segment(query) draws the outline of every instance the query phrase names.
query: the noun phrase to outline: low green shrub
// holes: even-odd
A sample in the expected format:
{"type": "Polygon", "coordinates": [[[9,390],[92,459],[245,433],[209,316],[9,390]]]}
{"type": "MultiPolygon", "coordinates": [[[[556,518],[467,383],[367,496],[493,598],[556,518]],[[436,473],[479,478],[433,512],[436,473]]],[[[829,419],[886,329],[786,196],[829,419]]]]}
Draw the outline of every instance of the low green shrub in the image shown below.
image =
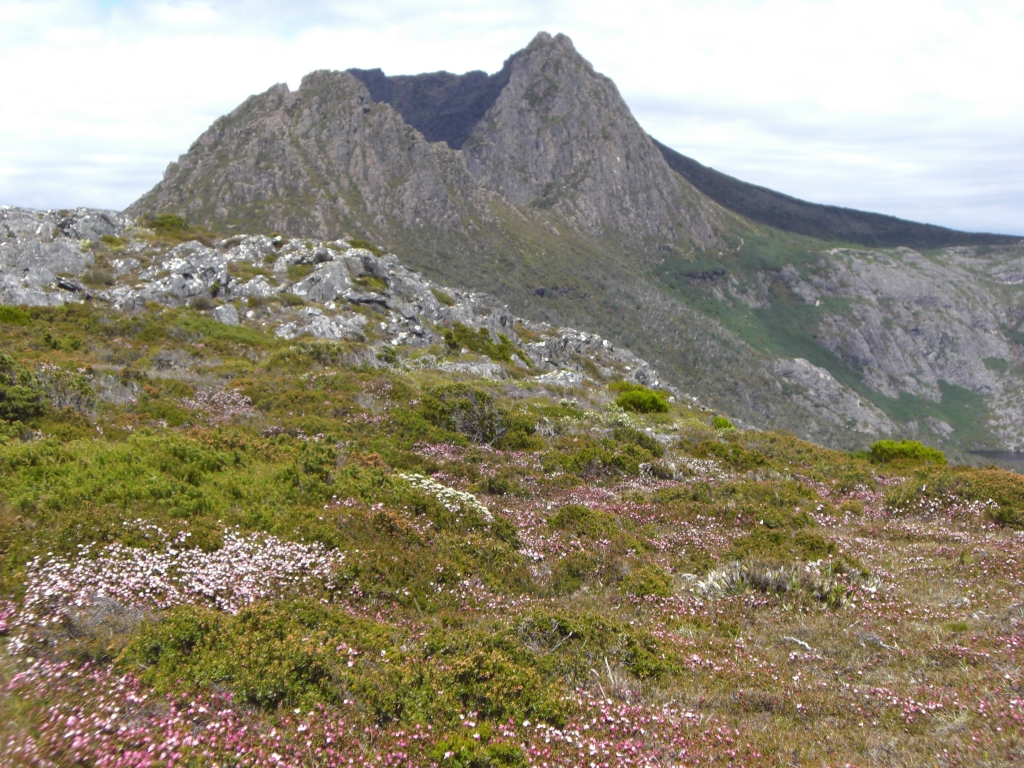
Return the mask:
{"type": "Polygon", "coordinates": [[[556,680],[539,672],[531,653],[512,644],[502,630],[460,631],[458,627],[434,629],[414,642],[407,642],[406,631],[385,622],[358,618],[307,597],[255,604],[234,615],[193,607],[178,607],[143,625],[119,657],[118,665],[133,672],[143,668],[141,678],[161,691],[174,691],[181,687],[226,688],[247,703],[265,709],[341,702],[346,696],[371,713],[378,723],[433,723],[442,727],[458,725],[460,712],[475,711],[479,721],[497,723],[523,718],[564,725],[563,689],[556,680]]]}
{"type": "Polygon", "coordinates": [[[388,288],[387,282],[383,279],[375,276],[364,275],[353,279],[353,284],[358,288],[363,291],[374,293],[385,293],[388,288]]]}
{"type": "Polygon", "coordinates": [[[496,405],[492,394],[465,384],[452,384],[430,389],[421,398],[417,411],[430,423],[441,428],[464,435],[473,442],[516,450],[534,449],[542,445],[534,436],[536,429],[534,420],[524,413],[511,412],[496,405]]]}
{"type": "Polygon", "coordinates": [[[620,394],[614,402],[625,410],[643,414],[650,413],[660,413],[667,412],[670,406],[666,397],[661,393],[645,388],[629,391],[620,394]]]}
{"type": "Polygon", "coordinates": [[[870,459],[876,463],[891,463],[895,462],[910,463],[919,463],[945,465],[947,460],[943,452],[924,445],[918,441],[910,440],[895,441],[891,440],[883,440],[873,443],[870,449],[870,459]]]}
{"type": "Polygon", "coordinates": [[[656,391],[635,382],[620,380],[608,385],[609,390],[618,394],[615,401],[617,405],[625,410],[637,413],[658,413],[667,412],[670,406],[666,395],[662,392],[656,391]]]}
{"type": "Polygon", "coordinates": [[[454,298],[451,295],[444,291],[435,287],[431,287],[431,292],[440,304],[444,306],[454,306],[455,302],[454,298]]]}
{"type": "Polygon", "coordinates": [[[634,443],[617,443],[613,440],[599,440],[589,436],[582,435],[570,437],[563,437],[556,440],[549,451],[542,456],[542,464],[545,471],[549,473],[560,470],[583,477],[591,477],[608,473],[623,473],[631,475],[638,475],[641,464],[653,462],[654,456],[650,451],[634,443]]]}
{"type": "Polygon", "coordinates": [[[799,530],[794,532],[781,528],[759,527],[747,535],[735,540],[724,555],[724,559],[761,561],[765,562],[787,564],[797,561],[813,561],[837,555],[837,544],[812,531],[799,530]]]}
{"type": "Polygon", "coordinates": [[[654,437],[639,430],[624,426],[616,426],[612,432],[612,438],[621,443],[629,443],[640,446],[648,451],[656,458],[660,458],[664,456],[665,450],[664,446],[654,437]]]}
{"type": "Polygon", "coordinates": [[[0,419],[9,422],[30,421],[44,415],[49,409],[50,405],[36,377],[17,364],[10,356],[0,352],[0,419]]]}
{"type": "Polygon", "coordinates": [[[549,520],[549,525],[552,529],[564,531],[580,536],[584,536],[594,539],[607,538],[615,533],[618,529],[614,518],[609,514],[580,505],[572,504],[560,507],[549,520]]]}
{"type": "Polygon", "coordinates": [[[351,248],[355,248],[367,250],[379,257],[385,255],[386,251],[370,242],[363,239],[352,239],[347,242],[351,248]]]}
{"type": "Polygon", "coordinates": [[[721,415],[717,415],[713,417],[712,426],[715,429],[736,429],[729,419],[721,415]]]}
{"type": "Polygon", "coordinates": [[[513,354],[529,365],[529,361],[506,336],[500,333],[498,344],[491,340],[489,331],[485,328],[481,328],[476,332],[459,322],[455,322],[450,329],[444,331],[443,335],[447,349],[452,353],[456,353],[465,348],[475,353],[484,355],[497,362],[511,363],[513,354]]]}
{"type": "Polygon", "coordinates": [[[599,564],[596,558],[588,552],[575,552],[558,560],[551,569],[550,583],[552,591],[556,594],[572,594],[592,580],[598,572],[599,564]]]}
{"type": "Polygon", "coordinates": [[[26,326],[30,324],[31,320],[29,313],[23,309],[19,307],[0,305],[0,323],[11,325],[15,325],[26,326]]]}
{"type": "Polygon", "coordinates": [[[197,240],[208,246],[212,245],[213,239],[212,233],[201,227],[190,224],[185,216],[168,213],[161,213],[149,217],[144,220],[144,225],[153,230],[159,239],[170,242],[183,242],[191,240],[197,240]]]}
{"type": "Polygon", "coordinates": [[[760,452],[748,449],[735,443],[721,442],[713,440],[700,442],[691,453],[696,457],[717,459],[730,468],[741,472],[750,471],[767,465],[769,460],[760,452]]]}
{"type": "Polygon", "coordinates": [[[1024,477],[1016,473],[999,469],[983,469],[961,466],[932,466],[920,468],[903,484],[889,490],[886,496],[886,505],[892,509],[912,510],[920,500],[927,499],[942,503],[955,499],[981,503],[992,501],[997,506],[987,509],[986,515],[996,523],[1019,529],[1024,529],[1024,477]]]}
{"type": "Polygon", "coordinates": [[[85,271],[82,275],[82,282],[89,286],[100,288],[113,285],[115,281],[115,276],[112,270],[99,267],[93,267],[85,271]]]}
{"type": "Polygon", "coordinates": [[[652,596],[663,597],[671,596],[673,589],[671,577],[659,566],[652,564],[647,564],[630,572],[619,585],[621,591],[640,597],[652,596]]]}
{"type": "Polygon", "coordinates": [[[526,756],[522,748],[512,743],[499,741],[491,743],[490,739],[492,730],[487,724],[474,730],[472,735],[456,734],[440,739],[432,749],[429,755],[437,764],[452,768],[525,768],[528,764],[526,756]]]}

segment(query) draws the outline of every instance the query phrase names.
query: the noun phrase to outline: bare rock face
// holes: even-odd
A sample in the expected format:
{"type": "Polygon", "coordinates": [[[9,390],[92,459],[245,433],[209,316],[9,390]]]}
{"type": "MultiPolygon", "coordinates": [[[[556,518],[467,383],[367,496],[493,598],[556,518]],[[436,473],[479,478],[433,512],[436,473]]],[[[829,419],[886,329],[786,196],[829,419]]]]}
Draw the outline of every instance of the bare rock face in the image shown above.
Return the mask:
{"type": "Polygon", "coordinates": [[[88,249],[90,244],[123,229],[130,218],[117,212],[92,210],[81,208],[70,211],[42,212],[5,206],[0,208],[0,304],[21,305],[56,305],[72,294],[88,292],[78,279],[94,262],[93,255],[88,249]]]}
{"type": "Polygon", "coordinates": [[[680,234],[707,248],[716,238],[714,206],[707,203],[690,185],[670,169],[652,139],[638,125],[610,79],[599,74],[576,51],[568,36],[541,33],[522,51],[510,58],[510,78],[494,104],[463,145],[468,170],[484,185],[516,204],[554,210],[581,230],[596,236],[606,229],[673,242],[680,234]]]}
{"type": "Polygon", "coordinates": [[[445,146],[429,143],[388,105],[373,103],[365,86],[349,73],[318,71],[306,76],[294,94],[283,83],[249,99],[230,114],[216,121],[179,160],[168,167],[164,180],[127,210],[130,215],[168,211],[184,212],[191,220],[221,229],[248,227],[313,237],[337,236],[349,228],[377,231],[398,227],[414,229],[426,222],[442,228],[458,226],[462,208],[484,214],[477,186],[457,154],[445,146]]]}
{"type": "MultiPolygon", "coordinates": [[[[814,415],[815,422],[826,424],[841,420],[849,430],[874,438],[892,435],[896,430],[895,425],[880,409],[865,401],[839,382],[825,369],[814,365],[802,358],[774,360],[772,366],[774,373],[789,387],[795,390],[792,394],[796,400],[814,415]]],[[[808,431],[819,431],[819,423],[807,424],[808,431]]]]}
{"type": "Polygon", "coordinates": [[[385,239],[428,226],[463,236],[475,226],[495,224],[494,204],[537,226],[563,226],[597,238],[613,231],[623,241],[646,241],[654,250],[676,242],[705,248],[716,241],[715,225],[720,210],[669,168],[657,147],[635,121],[611,80],[595,72],[565,37],[541,34],[525,49],[511,57],[501,72],[489,77],[479,73],[388,78],[378,71],[311,72],[294,94],[282,83],[250,99],[211,126],[181,158],[169,166],[162,182],[127,209],[130,215],[174,211],[215,229],[246,227],[328,239],[352,229],[385,239]],[[449,100],[430,113],[425,103],[431,96],[449,100]],[[436,141],[428,141],[413,123],[428,131],[436,141]]]}

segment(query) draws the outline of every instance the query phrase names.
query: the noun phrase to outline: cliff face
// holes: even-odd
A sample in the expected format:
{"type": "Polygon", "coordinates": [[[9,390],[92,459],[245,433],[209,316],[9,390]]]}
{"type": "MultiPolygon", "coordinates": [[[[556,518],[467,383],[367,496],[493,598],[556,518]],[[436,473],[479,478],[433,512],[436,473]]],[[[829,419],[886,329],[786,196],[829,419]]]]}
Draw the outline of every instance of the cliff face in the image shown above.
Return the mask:
{"type": "Polygon", "coordinates": [[[163,181],[129,208],[130,214],[170,210],[185,212],[193,220],[212,227],[230,229],[265,228],[314,237],[329,237],[348,229],[385,231],[394,226],[414,228],[426,222],[443,229],[458,224],[460,208],[482,211],[482,195],[457,154],[446,146],[430,143],[388,105],[374,103],[364,85],[349,73],[320,71],[307,75],[296,93],[280,84],[249,100],[210,127],[177,162],[169,165],[163,181]]]}
{"type": "Polygon", "coordinates": [[[552,209],[581,230],[596,236],[609,229],[652,239],[662,245],[681,239],[706,248],[716,240],[714,207],[668,167],[652,139],[637,124],[612,81],[594,71],[591,65],[577,53],[568,37],[542,34],[510,60],[510,80],[464,144],[467,168],[481,183],[515,204],[552,209]]]}

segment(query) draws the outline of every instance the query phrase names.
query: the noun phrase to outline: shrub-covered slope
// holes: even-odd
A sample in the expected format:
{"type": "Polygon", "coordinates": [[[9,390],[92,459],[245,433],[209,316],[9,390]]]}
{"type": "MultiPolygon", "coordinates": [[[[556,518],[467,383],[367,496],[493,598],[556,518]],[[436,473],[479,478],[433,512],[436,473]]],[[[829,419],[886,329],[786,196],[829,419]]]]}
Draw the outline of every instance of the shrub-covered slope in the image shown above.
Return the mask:
{"type": "MultiPolygon", "coordinates": [[[[845,764],[1013,765],[1021,762],[1022,539],[1024,480],[1007,472],[947,466],[916,450],[852,456],[771,432],[747,431],[675,394],[638,383],[603,343],[580,346],[546,376],[527,352],[544,331],[517,323],[515,339],[420,311],[417,343],[399,343],[398,312],[384,300],[314,306],[297,293],[241,298],[241,286],[279,276],[259,259],[230,259],[217,296],[173,294],[205,273],[157,260],[184,233],[166,220],[125,243],[107,240],[105,249],[147,247],[115,256],[159,263],[146,300],[120,311],[100,299],[113,263],[97,248],[93,265],[89,301],[0,310],[5,343],[0,378],[0,760],[9,765],[578,766],[845,764]],[[316,338],[311,317],[337,324],[349,311],[365,319],[347,338],[316,338]],[[237,326],[210,316],[227,305],[241,316],[237,326]]],[[[400,268],[376,278],[374,254],[339,250],[348,278],[396,296],[400,268]]],[[[466,306],[463,296],[427,287],[440,309],[466,306]]],[[[276,260],[312,247],[267,240],[276,260]]],[[[210,249],[258,248],[260,240],[245,239],[210,249]]]]}

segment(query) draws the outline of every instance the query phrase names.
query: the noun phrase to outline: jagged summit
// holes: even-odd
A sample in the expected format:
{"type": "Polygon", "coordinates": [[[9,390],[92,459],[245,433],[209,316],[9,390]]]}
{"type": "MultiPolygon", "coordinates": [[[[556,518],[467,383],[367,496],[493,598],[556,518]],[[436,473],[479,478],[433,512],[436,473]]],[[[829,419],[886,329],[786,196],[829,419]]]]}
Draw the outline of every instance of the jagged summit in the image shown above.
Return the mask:
{"type": "Polygon", "coordinates": [[[382,239],[402,228],[438,227],[445,231],[494,218],[494,204],[519,207],[518,217],[549,219],[552,212],[561,220],[553,223],[593,237],[615,232],[622,240],[649,239],[655,248],[679,243],[705,248],[716,242],[716,208],[668,166],[657,147],[636,122],[611,80],[595,72],[566,36],[540,34],[493,76],[474,72],[459,76],[446,73],[388,78],[379,70],[310,73],[294,94],[280,84],[251,99],[213,125],[168,171],[161,183],[129,208],[129,212],[179,211],[210,227],[270,228],[308,236],[331,237],[351,228],[382,239]]]}
{"type": "Polygon", "coordinates": [[[512,203],[555,210],[582,230],[597,235],[606,228],[655,239],[666,245],[683,238],[705,248],[715,241],[716,212],[689,185],[671,171],[654,144],[634,118],[611,80],[595,71],[565,35],[538,35],[528,47],[511,57],[509,82],[463,146],[467,167],[484,187],[495,190],[512,203]]]}

